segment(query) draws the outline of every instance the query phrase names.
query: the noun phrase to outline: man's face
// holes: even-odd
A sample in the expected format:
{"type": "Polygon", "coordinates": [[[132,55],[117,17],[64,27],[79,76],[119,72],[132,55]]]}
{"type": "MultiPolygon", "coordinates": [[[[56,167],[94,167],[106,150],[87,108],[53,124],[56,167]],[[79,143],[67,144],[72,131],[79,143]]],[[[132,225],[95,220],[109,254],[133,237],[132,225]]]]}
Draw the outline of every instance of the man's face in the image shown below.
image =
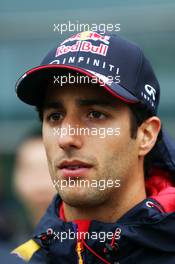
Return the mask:
{"type": "Polygon", "coordinates": [[[96,206],[102,204],[106,201],[112,199],[117,193],[125,188],[132,183],[133,178],[131,176],[138,170],[138,147],[135,140],[131,139],[130,132],[130,115],[128,106],[108,93],[104,88],[99,86],[86,84],[72,85],[67,84],[63,87],[53,86],[46,89],[43,112],[43,138],[48,161],[49,169],[53,183],[57,190],[63,201],[71,206],[79,207],[80,206],[96,206]],[[89,133],[84,134],[79,132],[72,135],[68,134],[69,127],[74,128],[86,128],[89,133]],[[96,183],[100,183],[101,179],[106,185],[110,180],[110,187],[104,189],[98,188],[96,183]],[[56,133],[62,129],[67,130],[67,135],[60,135],[56,133]],[[100,128],[105,129],[106,135],[99,134],[100,128]],[[115,182],[120,179],[120,188],[115,182]],[[99,133],[91,133],[92,129],[98,131],[99,133]],[[81,183],[86,180],[86,187],[81,183]],[[64,187],[60,187],[62,181],[64,187]],[[73,185],[69,184],[71,179],[73,185]],[[107,131],[110,132],[107,136],[107,131]]]}

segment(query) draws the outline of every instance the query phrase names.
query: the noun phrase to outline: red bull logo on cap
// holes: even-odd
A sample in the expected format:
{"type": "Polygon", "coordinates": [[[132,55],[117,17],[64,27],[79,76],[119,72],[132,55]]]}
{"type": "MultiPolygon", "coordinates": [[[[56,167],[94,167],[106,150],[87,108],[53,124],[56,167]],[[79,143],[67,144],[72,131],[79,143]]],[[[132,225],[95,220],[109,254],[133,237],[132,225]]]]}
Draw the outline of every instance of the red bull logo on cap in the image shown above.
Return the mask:
{"type": "Polygon", "coordinates": [[[109,43],[110,36],[105,35],[105,36],[99,34],[99,33],[91,31],[87,31],[79,33],[78,33],[72,36],[61,43],[61,45],[65,44],[66,42],[78,40],[82,41],[85,40],[91,40],[98,41],[98,40],[106,44],[110,44],[109,43]]]}
{"type": "Polygon", "coordinates": [[[108,46],[102,43],[99,44],[101,45],[94,45],[89,41],[76,41],[76,43],[72,45],[67,46],[63,45],[59,46],[56,51],[55,57],[56,57],[60,56],[69,52],[75,52],[79,51],[86,52],[90,52],[96,54],[103,55],[101,56],[106,56],[108,48],[108,46]]]}

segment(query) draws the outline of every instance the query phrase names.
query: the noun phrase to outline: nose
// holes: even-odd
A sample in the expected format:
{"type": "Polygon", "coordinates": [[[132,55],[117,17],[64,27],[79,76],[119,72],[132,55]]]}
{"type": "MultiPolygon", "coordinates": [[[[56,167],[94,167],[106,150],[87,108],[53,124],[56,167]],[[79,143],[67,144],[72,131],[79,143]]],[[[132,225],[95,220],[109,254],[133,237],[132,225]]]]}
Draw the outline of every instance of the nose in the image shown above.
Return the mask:
{"type": "Polygon", "coordinates": [[[60,134],[58,138],[58,143],[59,147],[63,149],[64,150],[68,150],[73,148],[78,149],[80,149],[83,145],[83,138],[81,134],[80,136],[79,129],[80,125],[73,123],[75,122],[63,122],[60,131],[61,129],[60,134]]]}

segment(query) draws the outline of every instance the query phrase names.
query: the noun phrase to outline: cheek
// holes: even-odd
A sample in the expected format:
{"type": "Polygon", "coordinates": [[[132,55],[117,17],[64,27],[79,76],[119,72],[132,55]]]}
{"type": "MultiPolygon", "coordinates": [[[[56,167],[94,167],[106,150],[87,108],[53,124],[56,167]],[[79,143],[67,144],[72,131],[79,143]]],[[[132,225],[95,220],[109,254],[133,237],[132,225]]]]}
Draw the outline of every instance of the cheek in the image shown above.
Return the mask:
{"type": "Polygon", "coordinates": [[[88,139],[87,144],[98,156],[105,155],[109,155],[110,153],[118,151],[119,152],[119,154],[122,149],[127,147],[127,146],[131,140],[129,124],[126,121],[126,124],[118,122],[119,123],[113,124],[109,124],[108,127],[105,127],[105,131],[101,129],[101,133],[98,134],[98,136],[92,136],[88,139]]]}
{"type": "Polygon", "coordinates": [[[135,141],[131,139],[129,124],[128,126],[127,122],[125,126],[124,124],[120,126],[118,125],[112,128],[120,127],[120,134],[114,135],[108,135],[104,138],[95,137],[91,137],[89,144],[90,147],[93,152],[92,151],[93,156],[94,154],[98,160],[100,167],[104,167],[104,163],[110,170],[110,167],[117,166],[118,169],[126,167],[133,163],[133,158],[135,161],[136,147],[135,141]]]}

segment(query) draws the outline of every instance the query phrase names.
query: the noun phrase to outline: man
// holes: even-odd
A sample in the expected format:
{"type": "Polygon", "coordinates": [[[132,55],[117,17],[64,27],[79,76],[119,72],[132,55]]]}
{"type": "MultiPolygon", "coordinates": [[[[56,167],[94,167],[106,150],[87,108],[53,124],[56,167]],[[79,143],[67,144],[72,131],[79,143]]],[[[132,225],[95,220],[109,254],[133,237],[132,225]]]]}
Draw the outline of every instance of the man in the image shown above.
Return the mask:
{"type": "Polygon", "coordinates": [[[17,151],[16,156],[16,160],[14,172],[13,186],[17,196],[23,204],[27,212],[27,216],[29,217],[29,222],[31,223],[31,227],[35,227],[43,215],[50,202],[55,194],[55,190],[52,185],[50,179],[47,163],[46,154],[44,148],[41,131],[40,129],[35,129],[26,136],[20,144],[17,151]]]}
{"type": "Polygon", "coordinates": [[[49,53],[40,66],[29,71],[21,77],[17,84],[17,95],[24,102],[36,106],[43,125],[43,138],[46,151],[50,174],[58,193],[37,227],[32,239],[13,251],[30,263],[34,260],[40,263],[118,263],[126,264],[137,263],[141,264],[152,263],[175,263],[175,192],[173,175],[175,171],[175,152],[161,128],[161,121],[156,115],[159,99],[159,84],[149,63],[140,49],[134,44],[118,36],[107,34],[103,36],[96,32],[82,32],[67,39],[49,53]]]}

